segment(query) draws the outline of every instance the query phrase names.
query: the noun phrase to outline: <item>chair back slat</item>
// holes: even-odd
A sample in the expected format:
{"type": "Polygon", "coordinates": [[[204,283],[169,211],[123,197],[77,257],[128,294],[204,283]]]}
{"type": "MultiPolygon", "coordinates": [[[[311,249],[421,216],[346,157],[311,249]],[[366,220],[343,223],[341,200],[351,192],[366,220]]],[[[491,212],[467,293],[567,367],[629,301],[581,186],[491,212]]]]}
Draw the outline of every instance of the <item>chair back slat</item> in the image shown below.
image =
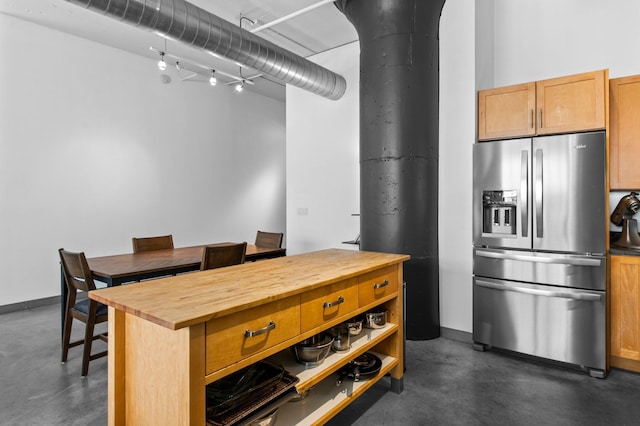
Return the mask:
{"type": "Polygon", "coordinates": [[[166,235],[164,236],[148,237],[140,238],[132,237],[133,251],[135,253],[158,250],[173,249],[174,247],[172,235],[166,235]]]}
{"type": "Polygon", "coordinates": [[[85,256],[84,252],[76,253],[67,251],[61,248],[59,252],[66,283],[69,291],[74,291],[78,290],[87,292],[96,289],[94,281],[85,256]]]}
{"type": "Polygon", "coordinates": [[[211,246],[206,246],[203,251],[203,255],[201,263],[201,270],[206,270],[235,265],[244,263],[245,259],[247,242],[235,243],[211,246]]]}
{"type": "Polygon", "coordinates": [[[281,248],[283,239],[283,233],[275,233],[269,232],[257,231],[255,243],[256,246],[271,247],[277,248],[281,248]]]}

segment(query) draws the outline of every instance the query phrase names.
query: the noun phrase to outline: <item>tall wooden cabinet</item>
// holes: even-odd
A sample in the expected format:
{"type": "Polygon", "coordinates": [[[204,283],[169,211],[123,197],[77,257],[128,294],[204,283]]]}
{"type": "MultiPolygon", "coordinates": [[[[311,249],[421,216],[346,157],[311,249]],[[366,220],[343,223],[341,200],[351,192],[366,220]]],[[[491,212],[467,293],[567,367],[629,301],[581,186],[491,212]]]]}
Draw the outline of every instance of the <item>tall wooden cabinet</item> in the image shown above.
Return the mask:
{"type": "Polygon", "coordinates": [[[640,372],[640,256],[625,256],[611,255],[611,286],[610,291],[611,305],[610,330],[611,354],[610,358],[611,366],[640,372]]]}
{"type": "Polygon", "coordinates": [[[487,90],[478,91],[478,140],[490,140],[507,138],[604,129],[606,125],[606,120],[608,85],[608,70],[591,72],[487,90]]]}
{"type": "Polygon", "coordinates": [[[640,190],[640,75],[625,77],[610,80],[610,188],[616,190],[640,190]]]}
{"type": "Polygon", "coordinates": [[[401,393],[403,376],[403,336],[402,263],[410,257],[404,255],[332,249],[182,275],[91,292],[90,297],[109,306],[109,327],[108,420],[110,425],[205,425],[206,385],[268,357],[274,358],[300,379],[295,388],[300,392],[314,388],[302,403],[287,403],[280,408],[277,421],[283,424],[324,424],[384,376],[390,373],[392,390],[401,393]],[[307,368],[295,362],[289,349],[292,345],[362,313],[381,308],[387,310],[387,323],[384,328],[366,330],[353,341],[349,352],[331,354],[319,367],[307,368]],[[378,375],[361,382],[346,382],[336,387],[337,372],[354,358],[371,350],[383,361],[378,375]]]}

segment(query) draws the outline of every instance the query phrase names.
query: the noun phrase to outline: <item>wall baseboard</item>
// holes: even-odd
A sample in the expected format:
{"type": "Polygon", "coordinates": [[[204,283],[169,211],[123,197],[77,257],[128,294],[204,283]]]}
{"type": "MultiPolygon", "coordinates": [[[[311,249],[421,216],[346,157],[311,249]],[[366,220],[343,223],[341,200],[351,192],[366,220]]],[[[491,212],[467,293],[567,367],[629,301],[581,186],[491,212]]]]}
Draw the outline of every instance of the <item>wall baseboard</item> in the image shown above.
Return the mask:
{"type": "Polygon", "coordinates": [[[441,337],[451,340],[472,344],[473,342],[473,338],[472,333],[459,330],[442,327],[440,329],[441,337]]]}
{"type": "Polygon", "coordinates": [[[24,310],[27,310],[48,305],[60,303],[60,295],[43,298],[10,304],[0,306],[0,314],[2,314],[24,310]]]}

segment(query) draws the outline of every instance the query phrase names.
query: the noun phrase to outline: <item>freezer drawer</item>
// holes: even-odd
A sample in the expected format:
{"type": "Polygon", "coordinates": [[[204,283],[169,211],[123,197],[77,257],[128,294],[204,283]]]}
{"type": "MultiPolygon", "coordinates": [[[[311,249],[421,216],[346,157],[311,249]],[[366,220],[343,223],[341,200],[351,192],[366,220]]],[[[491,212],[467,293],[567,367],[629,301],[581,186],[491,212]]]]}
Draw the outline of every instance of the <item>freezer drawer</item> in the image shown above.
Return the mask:
{"type": "Polygon", "coordinates": [[[606,287],[606,256],[588,256],[527,251],[480,248],[476,247],[474,251],[473,273],[477,276],[496,278],[500,279],[545,284],[604,291],[606,287]]]}
{"type": "Polygon", "coordinates": [[[597,370],[606,370],[606,292],[570,289],[561,287],[519,283],[501,280],[474,277],[473,294],[473,341],[478,343],[557,361],[569,363],[597,370]]]}

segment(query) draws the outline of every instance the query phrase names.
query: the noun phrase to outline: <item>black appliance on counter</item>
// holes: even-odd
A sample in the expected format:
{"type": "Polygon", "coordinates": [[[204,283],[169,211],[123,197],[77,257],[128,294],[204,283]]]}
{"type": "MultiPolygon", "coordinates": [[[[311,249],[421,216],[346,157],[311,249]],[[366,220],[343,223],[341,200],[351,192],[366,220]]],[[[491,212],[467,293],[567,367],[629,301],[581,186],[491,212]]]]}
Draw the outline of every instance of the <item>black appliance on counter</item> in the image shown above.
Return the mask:
{"type": "Polygon", "coordinates": [[[628,250],[635,250],[640,251],[640,237],[638,234],[637,222],[633,217],[640,209],[640,201],[637,197],[639,193],[631,192],[620,200],[610,217],[611,221],[618,226],[622,226],[622,231],[620,237],[611,243],[612,247],[628,250]]]}

